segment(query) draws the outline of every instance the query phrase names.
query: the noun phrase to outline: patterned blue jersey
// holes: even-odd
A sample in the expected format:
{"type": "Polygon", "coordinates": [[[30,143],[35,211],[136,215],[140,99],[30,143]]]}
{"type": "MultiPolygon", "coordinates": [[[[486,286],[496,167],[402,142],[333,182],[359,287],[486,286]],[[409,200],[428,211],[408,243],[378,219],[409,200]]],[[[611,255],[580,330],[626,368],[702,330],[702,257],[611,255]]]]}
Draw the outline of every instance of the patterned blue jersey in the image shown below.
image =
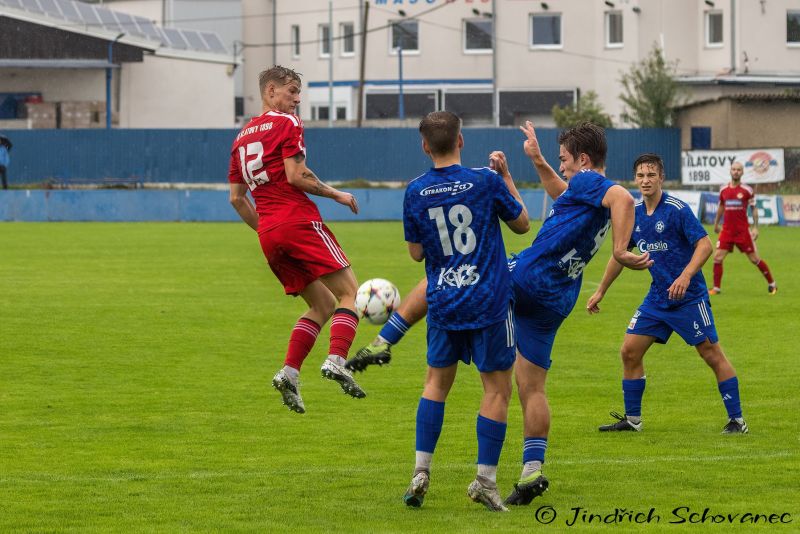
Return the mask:
{"type": "Polygon", "coordinates": [[[642,252],[649,252],[654,263],[649,270],[653,281],[643,303],[662,309],[673,309],[707,299],[707,289],[703,273],[699,271],[693,276],[683,299],[679,300],[669,300],[668,289],[689,263],[693,255],[697,241],[707,236],[707,232],[688,206],[680,200],[663,192],[661,199],[652,214],[648,216],[644,200],[637,201],[635,209],[636,221],[629,248],[636,248],[642,252]]]}
{"type": "Polygon", "coordinates": [[[521,204],[514,199],[500,176],[488,168],[472,169],[454,165],[445,168],[433,169],[409,183],[404,198],[404,220],[405,240],[423,245],[427,278],[428,324],[446,330],[463,330],[481,328],[504,320],[507,316],[511,297],[510,278],[499,220],[509,221],[517,218],[522,210],[521,204]]]}
{"type": "Polygon", "coordinates": [[[593,170],[583,170],[572,177],[565,192],[557,198],[548,217],[544,222],[532,245],[519,254],[512,275],[516,300],[525,298],[566,317],[574,307],[580,290],[583,270],[602,244],[610,227],[610,211],[601,205],[607,190],[615,184],[593,170]]]}

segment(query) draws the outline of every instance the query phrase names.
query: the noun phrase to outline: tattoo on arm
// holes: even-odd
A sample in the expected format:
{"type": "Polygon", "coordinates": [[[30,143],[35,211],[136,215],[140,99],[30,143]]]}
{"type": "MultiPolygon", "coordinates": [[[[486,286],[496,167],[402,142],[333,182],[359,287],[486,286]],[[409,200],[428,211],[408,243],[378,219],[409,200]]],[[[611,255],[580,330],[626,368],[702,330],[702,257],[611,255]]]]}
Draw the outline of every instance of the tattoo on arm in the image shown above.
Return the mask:
{"type": "Polygon", "coordinates": [[[301,175],[303,179],[308,180],[312,182],[309,192],[316,195],[321,196],[330,196],[333,192],[332,188],[321,181],[310,169],[306,169],[301,175]]]}

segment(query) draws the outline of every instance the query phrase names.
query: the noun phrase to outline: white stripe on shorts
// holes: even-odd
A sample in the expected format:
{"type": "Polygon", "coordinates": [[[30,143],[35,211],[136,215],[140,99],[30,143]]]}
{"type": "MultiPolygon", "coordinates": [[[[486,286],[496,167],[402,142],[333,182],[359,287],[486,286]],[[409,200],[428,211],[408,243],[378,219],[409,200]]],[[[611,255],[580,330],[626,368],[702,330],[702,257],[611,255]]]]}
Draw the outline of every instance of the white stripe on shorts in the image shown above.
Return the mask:
{"type": "Polygon", "coordinates": [[[315,221],[311,221],[314,228],[320,236],[331,254],[338,263],[343,267],[348,267],[349,265],[345,259],[341,250],[325,231],[321,222],[315,221]]]}
{"type": "Polygon", "coordinates": [[[515,343],[515,337],[513,315],[512,307],[513,306],[509,305],[507,315],[506,323],[507,343],[507,347],[513,347],[515,343]]]}
{"type": "Polygon", "coordinates": [[[704,323],[704,326],[710,326],[711,324],[707,309],[705,305],[705,302],[699,302],[698,307],[704,323]]]}

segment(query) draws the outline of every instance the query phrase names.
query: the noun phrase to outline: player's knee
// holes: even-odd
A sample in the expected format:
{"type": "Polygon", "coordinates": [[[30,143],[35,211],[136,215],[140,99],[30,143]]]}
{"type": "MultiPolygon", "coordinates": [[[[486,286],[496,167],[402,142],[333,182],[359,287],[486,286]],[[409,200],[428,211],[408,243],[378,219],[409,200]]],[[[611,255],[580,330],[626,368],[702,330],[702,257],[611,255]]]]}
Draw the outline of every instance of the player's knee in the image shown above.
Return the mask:
{"type": "Polygon", "coordinates": [[[623,363],[626,366],[634,365],[640,363],[642,359],[642,356],[639,351],[627,345],[623,345],[620,351],[620,355],[623,363]]]}
{"type": "Polygon", "coordinates": [[[334,313],[337,306],[337,300],[333,294],[329,294],[323,298],[321,298],[312,305],[312,309],[320,315],[324,317],[326,322],[334,313]]]}

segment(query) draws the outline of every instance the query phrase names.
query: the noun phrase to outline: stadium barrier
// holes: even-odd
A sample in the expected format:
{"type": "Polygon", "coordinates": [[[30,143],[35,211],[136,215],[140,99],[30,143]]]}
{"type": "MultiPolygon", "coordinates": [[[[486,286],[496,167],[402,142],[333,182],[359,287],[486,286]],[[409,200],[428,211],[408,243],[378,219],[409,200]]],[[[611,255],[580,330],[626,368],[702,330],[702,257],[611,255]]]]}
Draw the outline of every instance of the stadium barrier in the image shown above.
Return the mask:
{"type": "MultiPolygon", "coordinates": [[[[228,192],[223,190],[131,190],[102,189],[98,190],[16,190],[0,191],[0,221],[40,222],[53,221],[95,221],[118,222],[170,221],[190,222],[195,221],[213,222],[240,221],[239,216],[229,204],[228,192]]],[[[404,189],[347,189],[355,195],[360,207],[360,214],[354,215],[349,209],[326,198],[314,197],[325,221],[385,221],[402,219],[404,189]]],[[[552,201],[542,190],[531,189],[520,192],[533,219],[542,219],[549,211],[552,201]]]]}
{"type": "MultiPolygon", "coordinates": [[[[209,222],[240,221],[239,217],[229,203],[227,190],[182,190],[176,189],[154,190],[105,189],[93,190],[14,190],[0,191],[0,221],[10,222],[81,221],[130,222],[156,221],[209,222]]],[[[313,197],[325,221],[382,221],[401,220],[404,189],[347,189],[355,195],[360,207],[359,215],[353,214],[345,207],[325,198],[313,197]]],[[[800,226],[800,195],[758,195],[759,223],[800,226]]],[[[687,202],[701,221],[708,224],[713,223],[718,203],[717,193],[671,190],[671,194],[687,202]]],[[[533,220],[543,220],[550,211],[552,201],[542,189],[524,189],[520,192],[533,220]]],[[[638,191],[633,191],[634,196],[639,197],[638,191]]]]}
{"type": "MultiPolygon", "coordinates": [[[[81,129],[77,130],[41,130],[15,131],[12,139],[14,146],[9,174],[10,183],[18,185],[49,183],[68,186],[72,184],[105,183],[116,180],[137,184],[162,183],[226,183],[231,144],[238,131],[223,129],[214,130],[124,129],[102,130],[81,129]]],[[[310,128],[306,130],[309,165],[324,181],[344,181],[357,180],[406,182],[420,174],[430,166],[430,160],[421,152],[418,132],[412,128],[310,128]]],[[[679,179],[681,170],[680,129],[609,129],[607,135],[609,150],[607,173],[612,180],[629,179],[632,173],[630,165],[641,152],[659,152],[664,158],[666,176],[671,179],[679,179]]],[[[539,181],[522,149],[524,136],[517,128],[471,128],[465,130],[464,166],[485,166],[492,149],[505,151],[514,178],[519,181],[539,181]]],[[[557,164],[559,130],[542,128],[537,133],[542,149],[553,164],[557,164]]]]}

